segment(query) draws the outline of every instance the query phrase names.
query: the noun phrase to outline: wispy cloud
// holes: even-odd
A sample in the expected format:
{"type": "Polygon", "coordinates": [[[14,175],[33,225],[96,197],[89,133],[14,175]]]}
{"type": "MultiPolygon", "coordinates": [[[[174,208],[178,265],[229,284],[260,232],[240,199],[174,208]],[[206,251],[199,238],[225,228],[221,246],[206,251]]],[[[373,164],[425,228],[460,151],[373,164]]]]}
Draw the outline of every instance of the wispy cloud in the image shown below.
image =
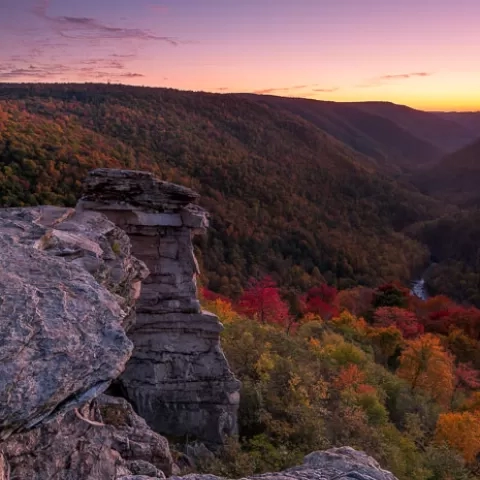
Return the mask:
{"type": "Polygon", "coordinates": [[[279,94],[292,92],[299,91],[306,91],[301,93],[303,95],[307,95],[313,92],[319,93],[317,92],[329,93],[337,91],[338,89],[337,87],[331,88],[320,88],[318,84],[312,84],[308,85],[304,84],[305,85],[296,85],[287,87],[275,88],[270,88],[257,90],[252,93],[259,94],[279,94]]]}
{"type": "Polygon", "coordinates": [[[134,28],[119,27],[108,25],[90,17],[68,16],[51,16],[48,14],[49,4],[49,0],[39,0],[32,9],[33,13],[49,23],[57,34],[65,38],[82,40],[121,39],[129,40],[133,39],[165,42],[173,46],[176,46],[183,42],[175,38],[167,36],[161,36],[144,29],[134,28]]]}
{"type": "Polygon", "coordinates": [[[338,91],[339,89],[338,87],[334,87],[332,88],[316,88],[312,89],[313,92],[324,93],[332,93],[338,91]]]}
{"type": "Polygon", "coordinates": [[[418,78],[429,77],[435,74],[431,72],[410,72],[408,73],[392,74],[388,74],[376,77],[373,78],[361,84],[357,85],[358,88],[366,88],[375,87],[379,86],[384,85],[392,81],[401,80],[407,80],[413,78],[418,78]]]}
{"type": "Polygon", "coordinates": [[[434,75],[430,72],[415,72],[411,73],[404,73],[400,74],[386,75],[379,77],[377,77],[381,80],[388,80],[407,79],[417,77],[428,77],[432,75],[434,75]]]}
{"type": "Polygon", "coordinates": [[[307,85],[297,85],[293,86],[276,88],[270,88],[258,90],[257,90],[252,93],[259,94],[265,94],[278,93],[287,92],[291,91],[304,89],[310,87],[307,85]]]}
{"type": "Polygon", "coordinates": [[[99,62],[94,63],[87,61],[78,65],[52,64],[41,64],[31,65],[25,68],[19,68],[13,64],[5,64],[0,67],[0,80],[15,80],[19,81],[27,79],[36,80],[52,80],[67,76],[76,78],[80,80],[106,80],[115,80],[139,78],[143,77],[143,74],[135,72],[125,72],[117,71],[109,71],[108,66],[99,62]]]}

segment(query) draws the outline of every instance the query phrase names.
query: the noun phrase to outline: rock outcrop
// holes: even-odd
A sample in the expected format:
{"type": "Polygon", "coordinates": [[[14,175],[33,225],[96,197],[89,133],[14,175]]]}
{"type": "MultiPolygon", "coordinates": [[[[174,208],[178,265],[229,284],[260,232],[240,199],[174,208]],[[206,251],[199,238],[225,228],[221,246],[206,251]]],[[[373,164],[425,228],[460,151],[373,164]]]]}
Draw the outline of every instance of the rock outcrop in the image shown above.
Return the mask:
{"type": "MultiPolygon", "coordinates": [[[[2,480],[112,480],[128,475],[141,474],[156,478],[164,478],[172,473],[173,462],[167,441],[148,427],[143,419],[137,416],[130,405],[124,400],[101,395],[98,399],[87,404],[76,413],[72,411],[58,416],[52,421],[38,428],[10,437],[1,447],[9,475],[2,480]]],[[[0,454],[0,473],[2,463],[0,454]]]]}
{"type": "Polygon", "coordinates": [[[141,282],[149,273],[144,263],[131,256],[130,240],[127,235],[101,214],[56,207],[38,207],[34,208],[0,210],[0,389],[0,480],[111,480],[123,476],[143,473],[159,477],[172,473],[173,464],[167,441],[149,428],[125,400],[100,395],[123,370],[134,348],[124,331],[134,320],[134,304],[140,293],[141,282]]]}
{"type": "MultiPolygon", "coordinates": [[[[252,479],[250,480],[397,480],[393,474],[381,468],[379,464],[374,459],[363,452],[357,451],[349,447],[342,447],[323,451],[314,452],[306,456],[302,465],[277,473],[268,473],[251,477],[246,477],[242,480],[252,479]]],[[[222,480],[221,478],[213,475],[205,475],[191,474],[181,477],[171,476],[170,480],[222,480]]]]}
{"type": "Polygon", "coordinates": [[[189,189],[158,180],[149,173],[132,171],[99,169],[91,172],[85,183],[85,194],[76,208],[84,212],[92,211],[101,212],[130,236],[133,255],[145,262],[151,273],[144,283],[136,308],[136,322],[128,333],[135,346],[133,354],[120,380],[125,396],[152,428],[161,433],[177,437],[187,436],[215,444],[221,444],[226,436],[236,432],[236,417],[239,400],[239,383],[234,377],[220,347],[219,337],[222,327],[216,316],[202,311],[196,293],[196,276],[199,272],[192,245],[192,235],[206,231],[209,220],[205,211],[192,203],[199,195],[189,189]]]}
{"type": "Polygon", "coordinates": [[[125,334],[123,326],[127,321],[134,299],[138,295],[140,282],[148,272],[145,266],[130,255],[128,237],[112,223],[99,214],[52,207],[39,207],[28,209],[5,209],[0,211],[0,440],[16,432],[24,431],[48,421],[64,411],[83,405],[106,389],[112,380],[119,376],[131,354],[132,344],[125,334]]]}

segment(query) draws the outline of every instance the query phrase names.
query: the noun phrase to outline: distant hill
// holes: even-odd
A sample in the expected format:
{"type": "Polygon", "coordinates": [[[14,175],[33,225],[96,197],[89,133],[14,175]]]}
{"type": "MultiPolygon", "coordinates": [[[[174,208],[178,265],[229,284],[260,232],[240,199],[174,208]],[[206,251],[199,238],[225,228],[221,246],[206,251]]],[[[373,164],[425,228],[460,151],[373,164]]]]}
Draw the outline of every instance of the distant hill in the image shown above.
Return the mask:
{"type": "MultiPolygon", "coordinates": [[[[434,144],[413,129],[409,129],[386,116],[371,112],[361,104],[351,104],[270,96],[248,96],[252,99],[263,104],[293,113],[308,121],[358,152],[374,159],[376,166],[386,172],[396,173],[434,162],[443,156],[445,152],[440,146],[434,144]]],[[[450,124],[451,122],[440,120],[439,124],[450,124]]],[[[458,126],[452,123],[452,129],[458,131],[458,126]]],[[[413,117],[422,112],[412,111],[413,117]]]]}
{"type": "Polygon", "coordinates": [[[468,130],[474,135],[474,138],[480,138],[480,112],[443,112],[438,114],[443,118],[453,121],[461,125],[468,130]]]}
{"type": "Polygon", "coordinates": [[[442,198],[454,203],[465,206],[480,205],[480,136],[478,140],[463,148],[451,154],[446,156],[435,166],[419,172],[416,178],[416,183],[423,190],[428,193],[442,198]]]}
{"type": "Polygon", "coordinates": [[[429,143],[445,153],[450,153],[470,143],[480,136],[472,129],[468,122],[459,121],[459,117],[452,115],[434,112],[427,112],[413,109],[409,107],[386,102],[358,102],[346,104],[373,114],[378,115],[391,121],[411,134],[424,141],[429,143]]]}
{"type": "MultiPolygon", "coordinates": [[[[412,272],[425,262],[428,252],[422,244],[403,234],[403,229],[411,224],[436,218],[441,213],[438,203],[378,172],[371,158],[342,143],[326,132],[337,129],[352,141],[357,135],[367,148],[375,149],[382,141],[382,135],[375,136],[382,123],[377,117],[352,109],[327,113],[324,119],[311,104],[286,102],[268,98],[186,92],[172,90],[108,85],[4,85],[0,86],[0,204],[7,206],[46,203],[73,205],[80,192],[81,181],[88,170],[97,166],[139,168],[154,171],[163,178],[195,188],[202,194],[202,204],[211,211],[213,220],[209,237],[198,242],[207,282],[211,289],[235,296],[250,276],[270,272],[284,288],[305,289],[324,280],[342,287],[358,284],[375,285],[391,279],[408,280],[412,272]],[[365,117],[371,122],[369,127],[360,128],[365,117]],[[331,127],[321,127],[330,118],[331,127]]],[[[389,138],[380,148],[386,163],[390,162],[388,149],[402,137],[414,143],[410,135],[384,120],[389,138]]]]}

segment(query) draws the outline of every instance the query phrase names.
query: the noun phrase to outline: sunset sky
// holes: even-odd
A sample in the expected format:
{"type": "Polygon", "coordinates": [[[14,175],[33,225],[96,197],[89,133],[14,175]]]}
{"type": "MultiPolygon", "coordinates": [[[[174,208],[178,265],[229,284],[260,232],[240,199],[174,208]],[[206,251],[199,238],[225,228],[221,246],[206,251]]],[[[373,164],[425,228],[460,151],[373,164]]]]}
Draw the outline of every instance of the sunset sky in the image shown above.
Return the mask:
{"type": "Polygon", "coordinates": [[[480,110],[480,0],[157,0],[85,0],[0,0],[0,82],[108,82],[222,92],[252,92],[340,101],[385,100],[431,110],[480,110]]]}

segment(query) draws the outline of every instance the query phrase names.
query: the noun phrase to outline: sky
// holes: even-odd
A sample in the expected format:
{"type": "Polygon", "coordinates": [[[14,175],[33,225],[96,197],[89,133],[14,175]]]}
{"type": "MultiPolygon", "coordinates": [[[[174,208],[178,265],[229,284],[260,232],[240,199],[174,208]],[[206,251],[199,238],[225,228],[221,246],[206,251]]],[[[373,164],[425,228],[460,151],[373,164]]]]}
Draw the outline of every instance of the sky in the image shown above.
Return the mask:
{"type": "Polygon", "coordinates": [[[0,0],[0,82],[109,82],[215,92],[219,93],[246,92],[339,101],[383,100],[427,110],[480,110],[480,0],[0,0]]]}

